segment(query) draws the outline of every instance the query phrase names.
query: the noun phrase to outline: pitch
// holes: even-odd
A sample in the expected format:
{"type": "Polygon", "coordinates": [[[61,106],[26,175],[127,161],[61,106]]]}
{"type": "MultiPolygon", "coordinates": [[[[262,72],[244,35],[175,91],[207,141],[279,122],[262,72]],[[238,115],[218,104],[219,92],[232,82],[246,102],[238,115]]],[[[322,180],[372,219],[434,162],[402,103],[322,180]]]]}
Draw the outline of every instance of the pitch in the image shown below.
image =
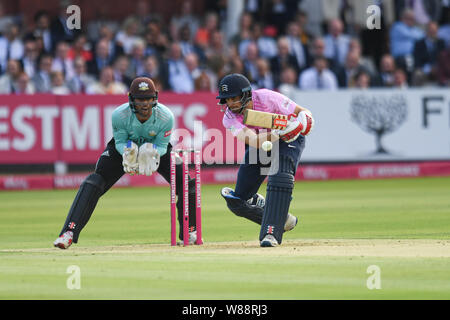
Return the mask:
{"type": "Polygon", "coordinates": [[[0,299],[450,299],[450,275],[447,268],[450,263],[450,177],[435,178],[347,181],[296,182],[290,213],[300,216],[300,223],[295,229],[285,234],[282,246],[274,248],[260,248],[258,240],[259,226],[238,217],[229,212],[219,193],[223,185],[202,186],[204,246],[170,247],[169,188],[115,188],[101,198],[90,222],[80,236],[79,242],[66,251],[53,248],[52,243],[62,225],[76,190],[9,192],[0,192],[0,299]],[[71,265],[79,269],[79,288],[70,288],[71,265]],[[374,276],[378,276],[378,282],[372,282],[374,276]],[[372,273],[374,265],[379,274],[372,273]]]}

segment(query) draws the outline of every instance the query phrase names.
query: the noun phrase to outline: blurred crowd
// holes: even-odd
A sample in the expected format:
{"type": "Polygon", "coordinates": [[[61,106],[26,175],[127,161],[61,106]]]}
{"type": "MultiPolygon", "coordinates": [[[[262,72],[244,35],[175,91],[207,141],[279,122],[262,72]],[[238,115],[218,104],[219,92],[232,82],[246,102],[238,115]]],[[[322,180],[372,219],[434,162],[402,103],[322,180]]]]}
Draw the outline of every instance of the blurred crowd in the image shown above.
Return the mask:
{"type": "Polygon", "coordinates": [[[332,90],[344,88],[449,86],[450,70],[450,0],[258,0],[246,0],[239,22],[238,33],[227,35],[226,1],[207,1],[207,12],[200,15],[194,13],[192,0],[183,1],[179,10],[168,21],[150,10],[147,0],[139,0],[134,3],[135,13],[120,21],[114,21],[101,12],[94,21],[82,21],[81,30],[69,30],[66,25],[66,6],[61,6],[60,15],[52,16],[45,10],[36,12],[31,26],[24,26],[19,17],[6,15],[0,4],[0,94],[15,94],[51,93],[56,94],[125,94],[133,78],[137,76],[151,77],[159,89],[181,93],[190,93],[199,91],[216,92],[218,80],[226,74],[234,72],[245,74],[255,88],[282,90],[291,88],[332,90]],[[368,6],[374,2],[381,8],[380,29],[367,28],[368,6]]]}

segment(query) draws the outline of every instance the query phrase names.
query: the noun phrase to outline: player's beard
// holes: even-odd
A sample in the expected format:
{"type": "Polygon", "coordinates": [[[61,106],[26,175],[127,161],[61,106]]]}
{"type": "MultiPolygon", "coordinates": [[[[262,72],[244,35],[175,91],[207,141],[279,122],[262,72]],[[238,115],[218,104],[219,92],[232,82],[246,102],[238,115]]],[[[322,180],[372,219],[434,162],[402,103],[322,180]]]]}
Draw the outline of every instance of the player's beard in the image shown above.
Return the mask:
{"type": "Polygon", "coordinates": [[[152,106],[150,105],[147,106],[138,108],[136,113],[139,119],[142,120],[147,120],[151,117],[152,113],[152,106]]]}

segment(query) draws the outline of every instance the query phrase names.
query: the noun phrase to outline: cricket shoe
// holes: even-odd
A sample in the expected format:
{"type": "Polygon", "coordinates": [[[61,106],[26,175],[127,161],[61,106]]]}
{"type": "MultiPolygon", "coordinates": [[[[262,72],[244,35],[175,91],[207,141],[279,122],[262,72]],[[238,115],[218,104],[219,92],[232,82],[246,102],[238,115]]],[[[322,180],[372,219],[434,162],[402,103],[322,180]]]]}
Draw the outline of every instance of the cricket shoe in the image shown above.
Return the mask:
{"type": "MultiPolygon", "coordinates": [[[[196,244],[197,238],[197,231],[195,230],[196,231],[189,232],[189,245],[193,245],[196,244]]],[[[184,244],[183,240],[177,242],[177,245],[184,245],[184,244]]],[[[202,239],[202,244],[203,242],[203,237],[202,239]]]]}
{"type": "Polygon", "coordinates": [[[274,247],[279,245],[277,241],[273,235],[269,234],[267,234],[263,239],[262,241],[261,239],[260,246],[263,247],[274,247]]]}
{"type": "Polygon", "coordinates": [[[292,215],[293,214],[288,213],[288,214],[284,227],[284,231],[286,232],[291,230],[296,226],[298,222],[298,218],[297,217],[292,215]]]}
{"type": "MultiPolygon", "coordinates": [[[[254,205],[264,208],[265,202],[265,198],[261,195],[257,193],[254,196],[247,200],[247,203],[251,205],[254,205]]],[[[221,195],[226,198],[238,198],[234,195],[234,191],[233,189],[228,187],[224,187],[221,191],[221,195]]]]}
{"type": "Polygon", "coordinates": [[[66,249],[71,246],[71,245],[73,241],[73,232],[71,231],[67,231],[64,233],[54,241],[53,245],[61,249],[66,249]]]}
{"type": "Polygon", "coordinates": [[[260,194],[256,193],[253,197],[246,201],[251,205],[254,205],[259,207],[264,208],[265,204],[265,198],[260,194]]]}

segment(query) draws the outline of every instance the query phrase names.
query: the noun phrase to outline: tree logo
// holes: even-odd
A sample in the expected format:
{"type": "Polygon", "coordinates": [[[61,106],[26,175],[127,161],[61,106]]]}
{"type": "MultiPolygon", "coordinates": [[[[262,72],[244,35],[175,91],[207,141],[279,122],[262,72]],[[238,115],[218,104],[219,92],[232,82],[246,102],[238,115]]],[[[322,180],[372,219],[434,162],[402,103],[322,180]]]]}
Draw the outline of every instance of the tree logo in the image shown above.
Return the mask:
{"type": "Polygon", "coordinates": [[[352,97],[350,112],[352,121],[359,125],[364,131],[375,135],[376,139],[376,149],[375,154],[390,154],[382,144],[382,137],[387,134],[391,133],[398,129],[406,120],[408,113],[407,103],[405,97],[399,94],[389,96],[385,96],[379,95],[370,97],[366,95],[360,95],[352,97]]]}

